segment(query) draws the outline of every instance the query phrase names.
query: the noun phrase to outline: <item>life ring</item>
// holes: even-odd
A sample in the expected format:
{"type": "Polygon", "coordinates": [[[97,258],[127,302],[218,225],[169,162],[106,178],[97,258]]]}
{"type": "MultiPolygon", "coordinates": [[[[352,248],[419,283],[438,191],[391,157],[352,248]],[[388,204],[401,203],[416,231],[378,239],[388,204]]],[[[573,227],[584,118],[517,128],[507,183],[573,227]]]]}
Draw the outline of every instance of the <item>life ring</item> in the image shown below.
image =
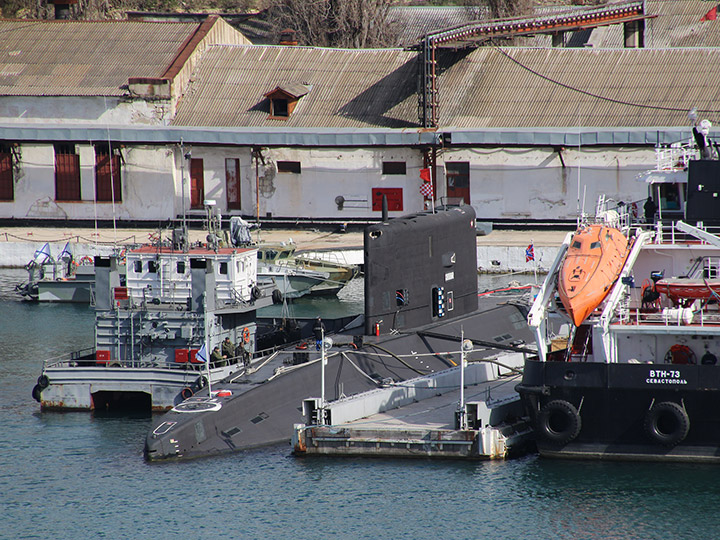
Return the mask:
{"type": "Polygon", "coordinates": [[[675,402],[661,402],[653,405],[646,414],[644,422],[644,428],[647,435],[654,441],[668,447],[673,447],[686,438],[690,428],[690,420],[688,415],[684,408],[675,402]]]}
{"type": "Polygon", "coordinates": [[[674,344],[667,352],[664,358],[664,362],[670,364],[696,364],[697,362],[696,355],[688,346],[680,344],[674,344]]]}
{"type": "Polygon", "coordinates": [[[185,400],[193,396],[194,394],[193,390],[189,387],[186,387],[182,389],[181,393],[181,397],[185,400]]]}
{"type": "Polygon", "coordinates": [[[552,443],[560,445],[564,445],[575,439],[580,433],[582,426],[582,422],[578,411],[575,406],[564,400],[553,400],[542,407],[537,417],[536,424],[536,428],[539,435],[543,438],[552,443]]]}
{"type": "Polygon", "coordinates": [[[38,377],[37,381],[37,385],[39,386],[41,390],[47,388],[49,385],[49,378],[45,375],[43,374],[38,377]]]}
{"type": "Polygon", "coordinates": [[[85,255],[87,256],[83,256],[79,261],[79,265],[89,265],[94,264],[94,259],[89,256],[85,255]]]}
{"type": "Polygon", "coordinates": [[[243,341],[245,344],[249,343],[250,339],[250,331],[248,327],[244,327],[242,331],[242,337],[243,341]]]}

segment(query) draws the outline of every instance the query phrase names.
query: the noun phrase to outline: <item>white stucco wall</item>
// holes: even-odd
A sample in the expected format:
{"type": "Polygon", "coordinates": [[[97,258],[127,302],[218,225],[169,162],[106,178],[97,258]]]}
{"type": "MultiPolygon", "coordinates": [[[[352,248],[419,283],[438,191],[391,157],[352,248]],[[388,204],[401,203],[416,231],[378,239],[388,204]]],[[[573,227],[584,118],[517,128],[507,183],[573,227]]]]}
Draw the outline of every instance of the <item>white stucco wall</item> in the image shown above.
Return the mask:
{"type": "MultiPolygon", "coordinates": [[[[563,150],[564,167],[553,148],[521,148],[445,149],[438,158],[437,198],[446,195],[444,161],[466,161],[470,163],[470,200],[481,220],[521,219],[550,220],[576,218],[578,204],[591,213],[599,194],[618,201],[644,201],[648,187],[635,179],[638,173],[653,168],[655,151],[651,148],[588,148],[563,150]]],[[[403,210],[389,213],[393,216],[423,210],[423,199],[419,192],[422,155],[420,149],[400,148],[317,148],[263,148],[265,163],[259,167],[259,216],[346,219],[358,218],[376,219],[381,212],[372,210],[372,188],[403,188],[403,210]],[[406,175],[382,175],[383,161],[405,161],[406,175]],[[299,161],[302,169],[300,174],[277,173],[277,161],[299,161]],[[340,210],[335,199],[340,196],[346,200],[340,210]]],[[[81,163],[82,202],[55,202],[54,155],[52,144],[23,144],[19,147],[21,162],[16,180],[14,202],[0,202],[0,218],[109,219],[113,218],[113,204],[94,202],[94,149],[90,143],[76,144],[81,163]]],[[[122,202],[114,206],[116,219],[170,219],[182,214],[182,176],[184,172],[186,209],[190,209],[190,164],[182,157],[178,146],[128,145],[122,148],[122,202]]],[[[204,199],[214,199],[223,215],[238,214],[255,217],[258,184],[251,149],[247,147],[196,146],[185,146],[194,158],[204,159],[204,199]],[[227,206],[225,171],[225,158],[238,158],[240,165],[242,210],[229,212],[227,206]]]]}
{"type": "Polygon", "coordinates": [[[76,124],[101,125],[168,125],[172,111],[169,101],[163,100],[151,101],[137,100],[129,101],[116,98],[83,96],[77,97],[65,97],[1,96],[0,101],[0,123],[15,123],[19,125],[76,124]]]}
{"type": "Polygon", "coordinates": [[[122,150],[124,161],[121,167],[122,200],[113,205],[109,202],[95,203],[95,155],[93,146],[89,144],[76,144],[76,150],[80,157],[81,179],[81,201],[65,202],[55,201],[54,149],[52,145],[23,144],[20,148],[21,163],[15,179],[15,202],[0,202],[0,218],[78,219],[167,219],[176,216],[175,207],[180,204],[175,187],[175,170],[172,149],[145,146],[129,147],[122,150]]]}

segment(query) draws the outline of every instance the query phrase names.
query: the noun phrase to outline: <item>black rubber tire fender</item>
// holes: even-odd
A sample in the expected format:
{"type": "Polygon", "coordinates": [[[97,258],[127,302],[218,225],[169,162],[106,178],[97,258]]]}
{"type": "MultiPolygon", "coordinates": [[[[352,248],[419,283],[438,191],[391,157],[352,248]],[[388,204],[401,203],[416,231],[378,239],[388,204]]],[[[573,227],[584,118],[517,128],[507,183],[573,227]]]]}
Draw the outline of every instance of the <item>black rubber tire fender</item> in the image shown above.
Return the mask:
{"type": "Polygon", "coordinates": [[[48,387],[49,385],[49,378],[45,375],[43,374],[39,376],[37,380],[37,384],[40,388],[42,390],[48,387]]]}
{"type": "Polygon", "coordinates": [[[43,390],[39,384],[36,384],[33,388],[32,392],[32,396],[36,401],[40,403],[41,401],[41,396],[42,390],[43,390]]]}
{"type": "Polygon", "coordinates": [[[194,394],[193,390],[189,387],[186,387],[182,389],[181,394],[182,399],[185,400],[193,396],[194,394]]]}
{"type": "Polygon", "coordinates": [[[582,426],[582,421],[579,413],[576,407],[567,401],[558,399],[551,401],[542,407],[536,419],[536,431],[539,437],[549,442],[559,445],[564,445],[575,439],[580,433],[582,426]]]}
{"type": "Polygon", "coordinates": [[[666,402],[655,403],[648,411],[645,416],[644,425],[644,429],[647,435],[655,442],[667,447],[674,447],[688,436],[690,425],[690,420],[688,414],[682,406],[674,402],[666,402]]]}

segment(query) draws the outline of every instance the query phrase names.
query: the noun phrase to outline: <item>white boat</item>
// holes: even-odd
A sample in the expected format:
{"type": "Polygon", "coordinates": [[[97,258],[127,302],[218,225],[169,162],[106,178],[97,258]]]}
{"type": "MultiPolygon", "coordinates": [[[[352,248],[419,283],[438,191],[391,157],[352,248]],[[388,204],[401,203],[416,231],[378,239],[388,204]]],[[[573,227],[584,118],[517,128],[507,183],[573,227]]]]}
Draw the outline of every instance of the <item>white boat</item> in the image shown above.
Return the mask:
{"type": "Polygon", "coordinates": [[[261,283],[272,283],[278,291],[275,295],[275,301],[279,302],[286,298],[292,299],[307,295],[335,295],[353,278],[360,272],[357,266],[318,259],[306,254],[296,252],[296,246],[293,242],[256,244],[252,242],[250,233],[251,225],[238,217],[232,217],[230,228],[231,243],[240,247],[256,247],[258,251],[258,278],[261,283]]]}
{"type": "Polygon", "coordinates": [[[557,275],[571,239],[569,234],[528,316],[538,344],[538,355],[525,361],[523,381],[517,388],[535,427],[538,448],[543,457],[673,461],[720,462],[720,364],[720,290],[715,288],[720,271],[720,217],[717,212],[717,195],[720,191],[720,161],[708,159],[680,160],[673,158],[668,166],[659,166],[651,175],[651,196],[675,191],[684,197],[683,219],[663,219],[631,228],[634,241],[617,279],[601,304],[576,329],[565,309],[555,300],[557,275]],[[685,170],[685,177],[678,181],[671,179],[685,170]]]}
{"type": "Polygon", "coordinates": [[[44,409],[80,410],[115,409],[133,407],[156,410],[169,409],[204,386],[214,384],[237,369],[236,364],[246,361],[254,350],[256,338],[256,310],[271,303],[269,291],[263,292],[256,282],[257,255],[255,249],[222,248],[212,249],[205,247],[180,250],[167,246],[145,246],[127,253],[127,286],[120,286],[117,259],[108,257],[95,257],[95,347],[44,361],[33,396],[44,409]],[[238,347],[226,358],[214,360],[209,352],[220,346],[226,337],[238,347]]]}

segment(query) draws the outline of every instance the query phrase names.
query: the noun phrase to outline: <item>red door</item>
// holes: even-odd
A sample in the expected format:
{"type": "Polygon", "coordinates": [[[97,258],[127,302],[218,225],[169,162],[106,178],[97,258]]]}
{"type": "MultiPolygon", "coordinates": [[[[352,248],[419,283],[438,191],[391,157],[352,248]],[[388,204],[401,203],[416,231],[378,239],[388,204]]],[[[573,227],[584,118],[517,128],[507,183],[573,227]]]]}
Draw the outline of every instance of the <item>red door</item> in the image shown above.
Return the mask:
{"type": "Polygon", "coordinates": [[[204,193],[204,174],[203,159],[193,158],[190,161],[191,193],[191,209],[203,209],[204,193]]]}
{"type": "Polygon", "coordinates": [[[462,201],[466,204],[470,204],[469,162],[446,162],[447,197],[449,204],[458,204],[462,201]]]}
{"type": "Polygon", "coordinates": [[[227,208],[232,209],[241,210],[241,204],[240,178],[239,163],[239,159],[229,158],[225,160],[226,168],[226,186],[227,208]]]}

